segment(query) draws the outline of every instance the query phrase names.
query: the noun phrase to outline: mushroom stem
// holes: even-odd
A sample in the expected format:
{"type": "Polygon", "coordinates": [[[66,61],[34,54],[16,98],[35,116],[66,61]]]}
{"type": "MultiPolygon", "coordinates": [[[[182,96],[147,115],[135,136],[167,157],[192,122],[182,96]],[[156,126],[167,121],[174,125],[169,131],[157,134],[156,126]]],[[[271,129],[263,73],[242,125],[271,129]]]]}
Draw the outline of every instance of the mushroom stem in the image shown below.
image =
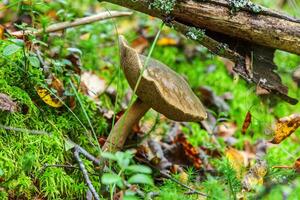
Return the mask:
{"type": "Polygon", "coordinates": [[[115,152],[121,149],[124,145],[126,141],[126,140],[130,133],[134,124],[138,123],[138,122],[150,108],[150,106],[143,102],[142,102],[138,97],[129,109],[128,110],[126,115],[126,113],[122,115],[122,116],[117,122],[112,129],[102,149],[104,151],[115,152]]]}

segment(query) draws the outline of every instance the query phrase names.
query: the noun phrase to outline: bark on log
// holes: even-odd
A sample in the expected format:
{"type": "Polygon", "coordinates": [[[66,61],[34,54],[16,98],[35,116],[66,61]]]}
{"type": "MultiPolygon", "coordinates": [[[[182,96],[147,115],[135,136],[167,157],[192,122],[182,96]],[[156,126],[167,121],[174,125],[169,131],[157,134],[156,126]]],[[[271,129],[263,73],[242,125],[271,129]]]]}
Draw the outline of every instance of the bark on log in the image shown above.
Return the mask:
{"type": "MultiPolygon", "coordinates": [[[[170,15],[174,18],[174,20],[183,24],[203,28],[212,32],[224,34],[232,38],[238,38],[257,44],[277,49],[279,49],[300,55],[300,20],[285,15],[265,8],[260,13],[254,13],[246,9],[242,9],[234,14],[231,13],[231,7],[227,0],[207,0],[203,1],[197,0],[178,0],[173,10],[170,15]]],[[[149,9],[149,7],[152,1],[146,0],[105,0],[105,1],[123,6],[132,9],[163,19],[167,16],[159,10],[149,9]]]]}

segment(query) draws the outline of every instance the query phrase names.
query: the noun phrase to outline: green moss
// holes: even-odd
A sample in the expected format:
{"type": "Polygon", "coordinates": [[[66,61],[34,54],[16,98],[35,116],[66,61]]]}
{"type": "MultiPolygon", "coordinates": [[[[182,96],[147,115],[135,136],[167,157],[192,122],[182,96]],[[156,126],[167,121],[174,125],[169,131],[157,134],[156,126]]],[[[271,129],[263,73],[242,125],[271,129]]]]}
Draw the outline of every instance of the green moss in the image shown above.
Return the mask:
{"type": "MultiPolygon", "coordinates": [[[[44,76],[42,70],[29,64],[24,65],[24,58],[22,52],[17,52],[6,58],[0,57],[0,93],[4,93],[11,97],[18,105],[19,110],[14,113],[4,112],[0,111],[0,124],[11,128],[11,130],[0,128],[0,169],[3,173],[0,191],[0,199],[12,198],[19,199],[32,199],[38,195],[48,199],[75,199],[85,195],[86,187],[82,178],[81,172],[77,170],[69,170],[62,168],[48,168],[41,174],[41,170],[44,164],[54,164],[73,163],[73,158],[72,153],[64,151],[64,138],[69,137],[76,142],[82,145],[92,153],[96,151],[89,145],[86,131],[90,132],[90,126],[78,102],[72,114],[66,108],[56,109],[45,104],[36,94],[35,87],[44,83],[44,76]],[[49,134],[36,135],[31,133],[31,130],[37,130],[44,131],[49,134]],[[17,131],[13,128],[20,128],[25,131],[17,131]]],[[[98,136],[106,131],[107,126],[105,120],[99,115],[97,105],[86,96],[79,94],[87,114],[98,136]]],[[[98,176],[93,176],[90,178],[94,181],[94,185],[98,188],[100,182],[98,176]]],[[[2,50],[11,42],[1,42],[0,47],[0,55],[2,55],[2,50]]],[[[94,170],[91,163],[87,162],[88,170],[94,173],[94,170]]]]}

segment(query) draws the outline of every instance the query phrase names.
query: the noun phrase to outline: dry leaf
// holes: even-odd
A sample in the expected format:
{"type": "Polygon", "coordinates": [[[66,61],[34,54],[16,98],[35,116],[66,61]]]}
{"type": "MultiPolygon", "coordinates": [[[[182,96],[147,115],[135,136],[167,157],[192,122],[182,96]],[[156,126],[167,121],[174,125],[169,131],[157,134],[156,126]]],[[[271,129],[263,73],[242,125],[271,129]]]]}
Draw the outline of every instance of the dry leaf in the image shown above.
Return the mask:
{"type": "Polygon", "coordinates": [[[146,48],[149,46],[149,42],[148,41],[144,36],[141,36],[137,38],[133,41],[132,41],[131,45],[138,53],[142,53],[145,49],[146,48]]]}
{"type": "Polygon", "coordinates": [[[247,161],[246,160],[243,154],[239,151],[235,149],[230,147],[225,152],[225,154],[227,158],[228,159],[230,164],[234,170],[235,170],[237,174],[237,178],[241,178],[242,175],[246,166],[247,161]]]}
{"type": "Polygon", "coordinates": [[[230,109],[228,104],[222,98],[215,94],[215,93],[210,87],[206,86],[202,86],[198,88],[199,94],[200,92],[200,97],[202,101],[206,106],[207,107],[214,110],[218,112],[228,112],[230,109]]]}
{"type": "Polygon", "coordinates": [[[294,166],[294,168],[297,173],[300,173],[300,158],[299,158],[295,161],[294,166]]]}
{"type": "Polygon", "coordinates": [[[183,133],[181,133],[177,135],[174,141],[174,143],[178,143],[182,145],[184,152],[187,157],[193,164],[196,169],[200,169],[202,165],[202,162],[199,155],[200,154],[198,149],[192,146],[193,145],[189,143],[183,133]]]}
{"type": "Polygon", "coordinates": [[[95,98],[101,93],[105,90],[106,84],[105,80],[101,78],[95,74],[91,72],[83,72],[81,76],[81,82],[83,82],[87,89],[87,93],[91,98],[95,98]]]}
{"type": "Polygon", "coordinates": [[[47,104],[52,107],[57,108],[61,107],[64,104],[61,101],[52,95],[51,94],[48,90],[40,87],[37,90],[37,92],[40,98],[47,104]]]}
{"type": "Polygon", "coordinates": [[[242,134],[245,134],[250,125],[252,120],[252,116],[249,110],[246,115],[245,119],[243,123],[242,130],[242,134]]]}
{"type": "Polygon", "coordinates": [[[7,95],[2,93],[0,93],[0,111],[16,112],[18,108],[16,103],[7,95]]]}
{"type": "Polygon", "coordinates": [[[298,67],[297,67],[293,73],[292,77],[294,81],[295,82],[296,82],[299,88],[300,84],[300,66],[298,67]]]}
{"type": "Polygon", "coordinates": [[[237,129],[237,126],[235,122],[223,122],[219,124],[216,129],[217,136],[220,137],[224,138],[224,140],[228,140],[227,139],[233,136],[237,129]]]}
{"type": "Polygon", "coordinates": [[[243,180],[243,188],[247,190],[248,191],[254,190],[255,188],[255,187],[263,185],[264,181],[264,178],[267,173],[267,165],[265,161],[258,161],[254,166],[250,168],[250,169],[245,176],[243,180]]]}
{"type": "Polygon", "coordinates": [[[187,173],[183,171],[181,173],[180,171],[179,178],[180,182],[185,184],[188,183],[189,177],[187,173]]]}
{"type": "Polygon", "coordinates": [[[52,76],[52,81],[50,85],[50,88],[52,88],[56,90],[57,91],[57,95],[60,97],[62,97],[64,92],[64,88],[62,83],[59,79],[54,76],[52,76]]]}
{"type": "Polygon", "coordinates": [[[271,142],[271,143],[276,144],[278,144],[291,135],[300,125],[300,114],[292,114],[291,116],[285,117],[278,120],[275,126],[274,137],[271,142]]]}
{"type": "Polygon", "coordinates": [[[269,95],[270,94],[270,90],[269,92],[268,90],[263,88],[258,85],[256,87],[256,94],[260,96],[265,95],[269,95]]]}
{"type": "Polygon", "coordinates": [[[178,41],[173,38],[168,37],[165,37],[161,38],[157,41],[157,45],[160,46],[174,46],[178,44],[178,41]]]}

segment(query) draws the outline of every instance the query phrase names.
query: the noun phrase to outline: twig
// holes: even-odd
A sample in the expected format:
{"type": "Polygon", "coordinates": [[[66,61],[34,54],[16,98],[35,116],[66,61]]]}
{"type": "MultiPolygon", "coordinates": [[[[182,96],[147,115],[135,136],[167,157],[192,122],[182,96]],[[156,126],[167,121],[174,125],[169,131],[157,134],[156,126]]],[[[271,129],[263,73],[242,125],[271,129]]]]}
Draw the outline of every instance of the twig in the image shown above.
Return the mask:
{"type": "MultiPolygon", "coordinates": [[[[84,177],[84,179],[90,191],[93,195],[96,200],[100,200],[100,198],[93,185],[92,184],[91,180],[90,179],[87,171],[85,167],[83,162],[80,157],[80,153],[82,153],[81,149],[82,150],[83,150],[82,148],[77,145],[77,146],[74,147],[74,153],[73,151],[74,156],[77,161],[79,165],[80,170],[81,170],[84,177]]],[[[85,155],[84,152],[83,154],[85,155]]]]}
{"type": "Polygon", "coordinates": [[[152,168],[155,169],[162,175],[166,178],[167,178],[181,186],[187,189],[191,192],[195,194],[196,194],[206,197],[211,197],[209,196],[208,195],[197,190],[192,188],[187,185],[182,183],[166,173],[156,168],[156,167],[146,160],[140,158],[136,158],[138,161],[148,165],[152,168]]]}
{"type": "Polygon", "coordinates": [[[44,131],[36,130],[32,130],[21,128],[14,127],[2,125],[0,123],[0,130],[1,128],[3,129],[13,131],[24,132],[28,132],[32,134],[41,135],[49,135],[53,134],[51,132],[49,133],[44,131]]]}
{"type": "Polygon", "coordinates": [[[108,12],[102,12],[98,14],[82,18],[77,19],[73,21],[63,22],[51,25],[45,29],[39,29],[35,31],[29,30],[24,31],[20,31],[12,32],[11,35],[18,37],[22,37],[20,36],[31,34],[38,35],[45,32],[46,33],[56,32],[62,30],[69,28],[87,24],[102,20],[113,18],[115,17],[128,16],[132,14],[132,12],[116,11],[112,11],[108,12]]]}
{"type": "Polygon", "coordinates": [[[75,146],[72,148],[77,149],[78,149],[79,152],[85,156],[88,160],[92,161],[94,165],[100,165],[100,160],[95,157],[88,152],[83,148],[69,139],[68,138],[68,142],[72,143],[75,146]]]}
{"type": "Polygon", "coordinates": [[[161,175],[162,175],[176,183],[185,188],[191,191],[190,192],[190,193],[197,194],[203,196],[208,197],[208,195],[192,188],[187,185],[182,183],[166,173],[162,171],[159,171],[161,175]]]}

